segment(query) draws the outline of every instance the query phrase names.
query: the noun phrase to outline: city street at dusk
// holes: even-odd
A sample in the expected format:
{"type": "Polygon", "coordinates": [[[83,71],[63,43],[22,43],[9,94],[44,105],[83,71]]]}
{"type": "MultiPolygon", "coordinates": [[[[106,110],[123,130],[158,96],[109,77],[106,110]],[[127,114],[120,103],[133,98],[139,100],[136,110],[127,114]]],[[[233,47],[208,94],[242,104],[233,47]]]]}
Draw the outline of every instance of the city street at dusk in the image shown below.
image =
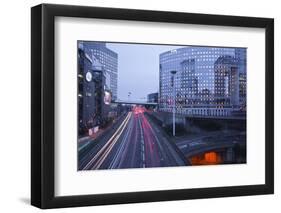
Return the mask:
{"type": "Polygon", "coordinates": [[[102,169],[133,168],[179,166],[187,165],[184,159],[179,153],[175,146],[172,146],[168,140],[161,134],[157,126],[150,121],[148,117],[144,113],[146,109],[142,107],[135,107],[130,111],[124,117],[115,124],[116,129],[109,129],[105,137],[101,140],[93,140],[89,138],[90,141],[87,146],[80,150],[81,156],[79,152],[79,170],[102,169]]]}
{"type": "Polygon", "coordinates": [[[227,164],[243,164],[247,162],[246,155],[246,128],[247,106],[246,96],[247,82],[247,47],[229,47],[187,46],[109,42],[95,41],[77,41],[78,70],[77,74],[78,92],[77,102],[78,114],[77,118],[78,148],[77,152],[78,156],[77,166],[78,170],[92,170],[138,168],[147,168],[227,164]]]}

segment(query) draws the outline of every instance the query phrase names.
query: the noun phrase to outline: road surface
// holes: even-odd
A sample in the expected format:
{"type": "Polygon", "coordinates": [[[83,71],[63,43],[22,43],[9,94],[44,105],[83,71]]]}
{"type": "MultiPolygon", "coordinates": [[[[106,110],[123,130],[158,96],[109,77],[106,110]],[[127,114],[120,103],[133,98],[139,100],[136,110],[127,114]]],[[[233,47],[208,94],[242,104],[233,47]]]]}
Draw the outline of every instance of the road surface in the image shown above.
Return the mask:
{"type": "Polygon", "coordinates": [[[126,168],[137,168],[179,166],[187,165],[185,161],[170,143],[163,135],[160,130],[145,114],[145,109],[141,107],[136,107],[131,111],[129,112],[112,127],[106,133],[104,137],[94,140],[89,138],[87,144],[83,149],[78,151],[78,166],[79,170],[111,169],[126,168]]]}

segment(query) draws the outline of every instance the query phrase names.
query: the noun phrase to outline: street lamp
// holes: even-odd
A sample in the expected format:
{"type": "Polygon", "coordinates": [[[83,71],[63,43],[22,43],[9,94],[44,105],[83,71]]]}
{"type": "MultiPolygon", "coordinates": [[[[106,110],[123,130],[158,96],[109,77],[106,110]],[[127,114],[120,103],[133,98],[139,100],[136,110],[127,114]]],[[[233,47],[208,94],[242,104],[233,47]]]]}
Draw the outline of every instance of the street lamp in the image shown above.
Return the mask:
{"type": "Polygon", "coordinates": [[[177,72],[176,70],[172,70],[171,72],[172,76],[172,80],[171,78],[172,82],[171,82],[173,89],[173,136],[175,136],[175,108],[176,104],[175,85],[175,81],[174,79],[175,75],[177,72]]]}
{"type": "Polygon", "coordinates": [[[128,101],[130,101],[131,92],[128,92],[128,101]]]}

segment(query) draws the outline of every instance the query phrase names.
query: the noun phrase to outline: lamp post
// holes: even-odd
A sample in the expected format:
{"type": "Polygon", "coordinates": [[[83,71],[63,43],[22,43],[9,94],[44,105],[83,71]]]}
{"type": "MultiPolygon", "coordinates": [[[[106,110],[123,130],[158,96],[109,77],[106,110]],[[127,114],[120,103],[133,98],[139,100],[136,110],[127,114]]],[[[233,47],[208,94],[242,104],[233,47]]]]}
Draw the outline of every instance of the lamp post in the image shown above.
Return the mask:
{"type": "Polygon", "coordinates": [[[172,80],[171,78],[172,82],[171,82],[173,89],[173,136],[175,136],[175,109],[176,103],[175,86],[175,82],[174,78],[177,71],[176,70],[172,70],[171,72],[172,76],[172,80]]]}
{"type": "Polygon", "coordinates": [[[131,92],[128,92],[128,101],[130,101],[131,92]]]}

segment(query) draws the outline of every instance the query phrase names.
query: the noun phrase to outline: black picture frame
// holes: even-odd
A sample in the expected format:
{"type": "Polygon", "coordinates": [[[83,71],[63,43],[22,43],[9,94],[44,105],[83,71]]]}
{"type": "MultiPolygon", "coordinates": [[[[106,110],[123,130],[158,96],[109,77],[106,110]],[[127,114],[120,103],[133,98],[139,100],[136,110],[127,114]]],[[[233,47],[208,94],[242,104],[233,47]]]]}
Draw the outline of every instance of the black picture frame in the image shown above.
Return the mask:
{"type": "Polygon", "coordinates": [[[31,204],[37,207],[45,209],[50,208],[69,207],[112,204],[147,202],[176,200],[206,198],[215,198],[219,197],[270,194],[274,193],[274,20],[270,18],[263,18],[215,15],[172,12],[108,8],[96,7],[74,6],[46,4],[42,4],[31,8],[31,204]],[[235,186],[216,187],[212,188],[184,189],[156,191],[121,193],[65,196],[57,197],[54,194],[55,184],[54,180],[55,176],[54,164],[55,122],[55,110],[54,59],[55,61],[54,27],[55,17],[59,16],[68,17],[94,18],[154,22],[191,24],[244,27],[259,28],[265,29],[266,38],[265,59],[266,63],[265,66],[266,104],[265,108],[266,120],[265,151],[265,184],[257,185],[235,186]]]}

